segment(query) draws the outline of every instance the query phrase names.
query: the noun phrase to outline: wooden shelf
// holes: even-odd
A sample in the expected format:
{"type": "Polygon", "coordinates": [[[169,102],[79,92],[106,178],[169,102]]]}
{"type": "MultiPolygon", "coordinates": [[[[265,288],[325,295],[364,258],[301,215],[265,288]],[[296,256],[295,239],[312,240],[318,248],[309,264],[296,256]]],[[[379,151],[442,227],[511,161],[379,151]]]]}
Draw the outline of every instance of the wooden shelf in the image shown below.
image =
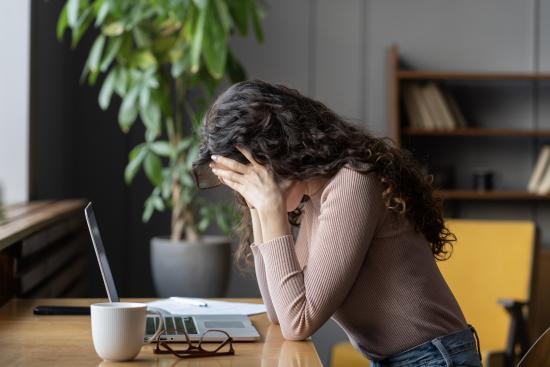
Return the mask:
{"type": "Polygon", "coordinates": [[[404,70],[396,70],[396,77],[399,79],[422,80],[550,80],[550,73],[509,72],[463,72],[441,71],[426,71],[404,70]]]}
{"type": "Polygon", "coordinates": [[[516,129],[502,129],[480,128],[468,128],[448,130],[409,128],[403,128],[403,135],[418,136],[454,136],[461,137],[459,136],[468,137],[493,137],[491,136],[500,137],[550,137],[550,130],[538,130],[516,129]]]}
{"type": "Polygon", "coordinates": [[[487,191],[461,190],[439,190],[434,193],[438,197],[449,200],[550,200],[550,195],[540,195],[522,191],[487,191]]]}
{"type": "MultiPolygon", "coordinates": [[[[390,138],[394,141],[396,147],[401,147],[402,140],[408,137],[407,142],[423,137],[435,139],[442,137],[464,137],[468,138],[485,137],[502,137],[506,138],[527,137],[550,137],[550,129],[537,130],[533,129],[507,128],[481,128],[471,127],[447,130],[426,129],[406,127],[403,126],[403,106],[400,98],[403,86],[409,81],[435,80],[494,81],[527,81],[550,80],[550,72],[535,73],[531,72],[485,72],[418,70],[405,70],[400,67],[399,49],[397,45],[393,45],[388,51],[386,62],[387,77],[388,109],[387,113],[390,138]]],[[[435,195],[446,200],[499,201],[550,201],[550,195],[539,195],[523,191],[479,191],[459,189],[455,190],[437,190],[435,195]]]]}

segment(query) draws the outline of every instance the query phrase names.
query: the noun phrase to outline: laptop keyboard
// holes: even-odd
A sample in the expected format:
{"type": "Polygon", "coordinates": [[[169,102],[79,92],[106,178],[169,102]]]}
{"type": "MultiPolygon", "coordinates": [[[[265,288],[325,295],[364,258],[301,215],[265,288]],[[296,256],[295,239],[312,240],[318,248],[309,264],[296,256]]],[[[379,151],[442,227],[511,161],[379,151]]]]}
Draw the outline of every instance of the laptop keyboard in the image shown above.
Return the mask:
{"type": "MultiPolygon", "coordinates": [[[[168,316],[164,317],[165,322],[165,326],[168,330],[167,335],[184,335],[183,329],[185,329],[189,335],[194,335],[198,334],[194,321],[192,317],[168,316]]],[[[157,329],[159,320],[158,317],[148,317],[146,321],[146,335],[153,335],[157,329]]]]}

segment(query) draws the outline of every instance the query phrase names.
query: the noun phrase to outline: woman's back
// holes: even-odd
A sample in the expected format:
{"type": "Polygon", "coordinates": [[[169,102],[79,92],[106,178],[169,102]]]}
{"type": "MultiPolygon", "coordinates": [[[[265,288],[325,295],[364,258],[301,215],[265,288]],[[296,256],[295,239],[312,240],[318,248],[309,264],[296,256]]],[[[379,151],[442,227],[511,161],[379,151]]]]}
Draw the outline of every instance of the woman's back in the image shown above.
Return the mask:
{"type": "MultiPolygon", "coordinates": [[[[305,206],[301,225],[295,248],[299,263],[304,272],[308,271],[307,263],[313,238],[321,225],[327,210],[338,211],[342,218],[341,227],[336,231],[325,235],[336,244],[343,233],[357,230],[355,220],[347,217],[352,210],[348,201],[326,207],[327,195],[347,195],[350,189],[355,190],[354,204],[359,205],[368,202],[371,207],[366,218],[360,220],[362,226],[375,226],[372,240],[360,244],[368,250],[349,291],[333,317],[346,331],[363,352],[374,358],[382,358],[409,348],[439,336],[449,334],[465,328],[466,323],[459,307],[438,269],[428,243],[422,234],[415,231],[411,224],[402,216],[385,208],[382,199],[382,187],[375,173],[364,175],[344,166],[331,180],[324,189],[312,196],[305,206]],[[358,175],[367,176],[358,179],[358,175]]],[[[337,260],[343,257],[338,251],[346,251],[346,247],[325,255],[324,262],[336,272],[350,270],[337,268],[344,265],[337,260]]],[[[322,280],[317,286],[324,288],[322,280]]]]}

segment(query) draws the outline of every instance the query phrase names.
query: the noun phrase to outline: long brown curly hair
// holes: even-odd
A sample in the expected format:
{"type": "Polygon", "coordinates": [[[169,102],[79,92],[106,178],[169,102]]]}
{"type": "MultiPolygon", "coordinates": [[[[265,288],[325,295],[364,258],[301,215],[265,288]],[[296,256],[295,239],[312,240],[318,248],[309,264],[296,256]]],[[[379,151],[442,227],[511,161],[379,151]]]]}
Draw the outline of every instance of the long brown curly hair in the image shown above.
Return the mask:
{"type": "MultiPolygon", "coordinates": [[[[297,180],[303,181],[315,177],[331,178],[345,165],[361,173],[375,172],[383,186],[383,200],[387,209],[405,216],[414,226],[416,230],[422,233],[430,244],[432,253],[438,261],[446,258],[456,238],[445,226],[440,201],[434,197],[430,177],[424,174],[420,166],[408,151],[394,148],[389,140],[375,137],[344,120],[322,103],[302,95],[297,91],[281,85],[274,85],[258,80],[250,80],[233,85],[217,98],[206,114],[203,129],[203,139],[197,164],[208,162],[212,154],[232,157],[242,162],[247,162],[235,147],[241,146],[249,150],[258,162],[269,167],[278,179],[297,180]]],[[[234,255],[237,265],[250,264],[252,229],[250,213],[243,198],[236,194],[242,214],[240,228],[240,244],[234,255]]],[[[309,197],[304,196],[302,203],[295,211],[288,214],[291,225],[299,225],[303,204],[309,197]]]]}

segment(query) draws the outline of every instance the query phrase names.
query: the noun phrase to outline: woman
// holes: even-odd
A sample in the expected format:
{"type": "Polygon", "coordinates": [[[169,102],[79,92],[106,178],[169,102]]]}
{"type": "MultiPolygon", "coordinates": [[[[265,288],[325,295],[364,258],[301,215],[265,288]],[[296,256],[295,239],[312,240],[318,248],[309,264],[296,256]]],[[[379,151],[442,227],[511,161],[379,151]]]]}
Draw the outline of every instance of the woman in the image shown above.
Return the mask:
{"type": "Polygon", "coordinates": [[[434,199],[431,185],[415,161],[407,154],[345,122],[323,104],[301,95],[295,90],[255,80],[235,84],[218,98],[205,116],[204,141],[194,170],[199,187],[206,188],[222,183],[235,190],[244,209],[241,242],[236,255],[238,260],[253,258],[260,291],[271,322],[279,323],[285,339],[301,340],[310,336],[331,317],[346,331],[354,346],[378,366],[481,366],[473,328],[467,324],[459,306],[433,260],[447,257],[455,237],[445,228],[438,200],[434,199]],[[299,225],[299,232],[295,241],[289,224],[299,225]]]}

